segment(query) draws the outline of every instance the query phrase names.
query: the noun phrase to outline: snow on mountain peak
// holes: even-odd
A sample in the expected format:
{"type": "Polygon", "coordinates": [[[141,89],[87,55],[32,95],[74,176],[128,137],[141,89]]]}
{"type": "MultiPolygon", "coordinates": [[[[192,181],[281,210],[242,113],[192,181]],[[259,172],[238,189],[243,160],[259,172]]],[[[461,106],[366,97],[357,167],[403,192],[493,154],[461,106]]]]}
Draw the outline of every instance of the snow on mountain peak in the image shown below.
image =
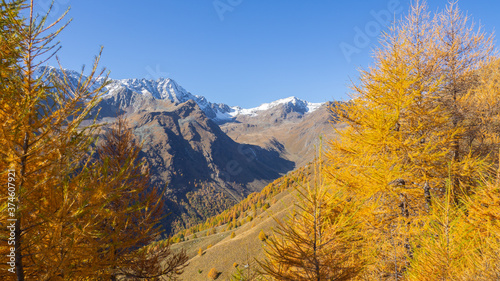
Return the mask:
{"type": "Polygon", "coordinates": [[[294,106],[299,107],[303,109],[304,113],[309,113],[314,111],[320,107],[323,103],[313,103],[306,101],[300,99],[294,96],[281,99],[268,103],[261,104],[260,106],[248,109],[244,109],[240,107],[232,107],[233,111],[229,112],[230,117],[235,117],[240,114],[242,115],[257,116],[258,112],[268,110],[277,106],[290,104],[294,106]]]}
{"type": "Polygon", "coordinates": [[[305,101],[293,96],[262,104],[258,107],[246,109],[236,106],[230,107],[226,104],[209,102],[204,96],[194,95],[184,89],[176,82],[169,78],[160,78],[155,81],[143,79],[132,79],[114,80],[108,88],[110,95],[116,87],[117,83],[126,87],[138,93],[144,94],[148,94],[157,99],[167,99],[174,103],[181,103],[191,99],[194,100],[207,115],[208,117],[217,121],[228,121],[233,119],[238,115],[257,116],[260,111],[265,111],[280,105],[291,105],[299,111],[303,113],[307,113],[312,112],[321,106],[323,103],[312,103],[305,101]]]}
{"type": "Polygon", "coordinates": [[[175,103],[179,103],[184,102],[190,99],[194,99],[195,97],[180,86],[173,80],[169,78],[160,78],[156,80],[149,80],[142,78],[144,79],[132,79],[112,80],[111,84],[107,87],[109,91],[109,95],[113,93],[113,89],[118,85],[124,86],[135,92],[145,94],[149,94],[153,97],[157,99],[167,99],[175,103]]]}
{"type": "MultiPolygon", "coordinates": [[[[257,107],[247,109],[236,106],[231,107],[222,103],[210,103],[204,96],[194,95],[186,90],[175,81],[169,78],[159,78],[155,80],[141,79],[123,79],[117,80],[109,79],[109,83],[105,86],[104,91],[108,92],[103,97],[112,95],[116,93],[121,89],[125,88],[142,95],[148,95],[156,99],[160,99],[169,100],[173,103],[182,103],[191,100],[195,101],[208,117],[217,121],[228,121],[232,120],[239,115],[256,116],[262,111],[268,110],[280,105],[293,107],[292,110],[303,113],[309,113],[314,111],[320,107],[323,103],[313,103],[305,101],[293,96],[281,99],[268,103],[264,103],[257,107]]],[[[49,72],[54,72],[58,75],[62,75],[61,70],[50,66],[37,68],[38,75],[49,72]]],[[[65,70],[72,84],[77,84],[80,73],[70,70],[65,70]]],[[[99,79],[95,87],[103,83],[103,79],[99,79]]]]}

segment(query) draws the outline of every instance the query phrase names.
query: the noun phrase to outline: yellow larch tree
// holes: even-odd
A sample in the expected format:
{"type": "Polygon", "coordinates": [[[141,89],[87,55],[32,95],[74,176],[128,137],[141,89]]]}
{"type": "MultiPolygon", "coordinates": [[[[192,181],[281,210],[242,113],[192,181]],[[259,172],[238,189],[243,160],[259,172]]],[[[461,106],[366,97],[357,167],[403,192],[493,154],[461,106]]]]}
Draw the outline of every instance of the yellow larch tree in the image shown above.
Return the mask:
{"type": "MultiPolygon", "coordinates": [[[[37,69],[48,57],[52,56],[57,46],[51,43],[64,26],[54,29],[63,16],[51,24],[46,24],[48,15],[37,18],[33,13],[33,2],[3,1],[1,9],[16,44],[12,47],[18,54],[14,63],[2,81],[1,104],[2,173],[7,177],[7,168],[13,172],[15,191],[10,197],[2,197],[1,221],[5,222],[10,218],[16,219],[12,233],[2,228],[2,239],[13,235],[13,243],[7,247],[2,247],[2,256],[10,254],[14,248],[15,262],[13,268],[9,266],[15,274],[6,270],[0,272],[4,278],[47,280],[57,278],[69,278],[76,270],[71,266],[80,261],[77,247],[73,247],[85,234],[78,227],[80,218],[80,208],[86,204],[85,195],[70,187],[68,179],[72,177],[79,178],[78,174],[85,165],[95,126],[79,127],[82,121],[97,103],[102,87],[94,87],[96,81],[97,59],[87,79],[80,78],[77,85],[70,85],[64,73],[59,82],[48,78],[51,73],[36,73],[37,69]],[[19,9],[27,11],[28,17],[25,19],[20,16],[19,9]],[[11,206],[7,203],[15,204],[15,211],[9,212],[11,206]]],[[[2,267],[7,270],[6,265],[2,262],[2,267]]]]}
{"type": "Polygon", "coordinates": [[[469,229],[473,229],[474,239],[476,243],[474,255],[471,255],[475,263],[475,267],[466,272],[464,280],[495,280],[500,278],[500,261],[498,258],[500,255],[500,170],[499,168],[496,179],[490,180],[484,180],[484,184],[477,190],[473,196],[469,197],[466,203],[468,213],[466,219],[469,229]]]}
{"type": "Polygon", "coordinates": [[[451,169],[452,185],[451,192],[456,204],[464,190],[470,190],[478,184],[473,180],[479,175],[487,175],[490,162],[487,158],[498,144],[492,141],[492,137],[499,127],[487,122],[474,123],[477,118],[489,118],[498,112],[498,107],[490,108],[465,107],[473,103],[480,104],[478,97],[481,84],[478,75],[492,60],[489,38],[479,31],[474,33],[468,24],[468,19],[460,15],[452,2],[446,11],[431,19],[424,1],[417,1],[411,7],[408,15],[392,27],[389,33],[383,35],[379,49],[375,51],[373,67],[361,71],[359,84],[353,86],[354,93],[351,101],[331,107],[336,121],[345,123],[348,127],[337,131],[339,137],[331,142],[327,157],[331,164],[326,170],[330,181],[336,186],[346,186],[350,192],[360,199],[366,200],[366,208],[374,210],[367,216],[367,239],[372,240],[372,251],[375,263],[367,268],[365,279],[403,279],[407,267],[414,258],[414,247],[413,238],[418,236],[420,231],[416,224],[431,210],[433,199],[444,198],[451,169]],[[460,80],[460,95],[450,96],[450,92],[458,92],[453,84],[460,80]],[[453,44],[447,41],[451,35],[461,39],[453,44]],[[454,62],[454,68],[461,73],[460,79],[451,68],[450,60],[454,62]],[[450,49],[444,48],[448,43],[457,45],[450,49]],[[455,28],[447,22],[451,20],[455,20],[455,28]]]}
{"type": "Polygon", "coordinates": [[[488,106],[478,107],[471,103],[478,100],[478,96],[484,95],[479,89],[483,88],[485,68],[498,59],[494,51],[493,36],[484,32],[480,26],[476,27],[468,15],[463,14],[458,7],[457,2],[450,2],[445,10],[437,15],[434,31],[436,46],[436,53],[439,60],[439,66],[436,70],[436,75],[440,76],[442,80],[441,88],[437,91],[430,94],[436,97],[439,105],[449,113],[449,120],[444,129],[454,129],[460,132],[454,135],[449,157],[452,162],[452,189],[457,203],[462,195],[470,195],[475,182],[474,172],[484,172],[484,168],[481,164],[467,169],[463,169],[470,163],[487,157],[491,162],[497,161],[498,143],[494,145],[485,138],[484,133],[498,132],[498,127],[494,128],[489,124],[478,122],[478,116],[491,115],[497,115],[499,111],[498,102],[493,103],[488,106]]]}
{"type": "Polygon", "coordinates": [[[439,125],[447,122],[447,116],[441,112],[439,107],[434,106],[434,101],[427,93],[437,90],[442,82],[438,79],[429,79],[429,72],[436,67],[427,33],[431,27],[430,19],[423,6],[413,6],[402,26],[392,28],[391,33],[384,35],[381,47],[375,53],[375,66],[361,72],[360,84],[353,87],[355,92],[351,101],[332,108],[338,122],[344,122],[349,125],[346,129],[338,130],[339,138],[330,142],[330,148],[326,155],[331,164],[326,170],[330,180],[337,186],[344,186],[360,200],[366,200],[368,227],[366,234],[373,247],[372,252],[377,263],[376,267],[371,267],[366,278],[382,279],[391,276],[396,279],[401,276],[411,254],[409,239],[409,226],[413,219],[428,208],[431,197],[430,188],[440,184],[447,166],[445,159],[447,153],[446,146],[456,132],[435,130],[439,125]]]}
{"type": "Polygon", "coordinates": [[[184,251],[175,254],[170,248],[170,243],[156,247],[147,246],[160,238],[162,233],[160,224],[164,214],[163,197],[158,188],[150,186],[149,172],[144,162],[139,161],[140,146],[134,141],[134,137],[124,117],[120,116],[115,124],[104,134],[102,143],[97,147],[97,155],[99,159],[93,168],[92,183],[94,196],[90,202],[101,209],[93,211],[94,232],[94,238],[88,246],[97,250],[92,257],[92,266],[100,274],[91,273],[100,277],[116,281],[122,278],[134,279],[157,278],[174,278],[181,273],[188,259],[184,251]]]}
{"type": "Polygon", "coordinates": [[[271,280],[292,280],[297,281],[314,280],[318,281],[327,280],[350,280],[356,277],[362,270],[365,262],[361,254],[362,244],[361,246],[360,223],[356,219],[357,209],[360,202],[349,200],[347,193],[337,190],[333,192],[324,182],[322,174],[322,164],[314,164],[319,166],[311,183],[307,183],[304,187],[296,189],[298,193],[298,202],[292,214],[284,221],[276,220],[278,226],[268,238],[264,247],[266,259],[259,262],[262,274],[271,280]]]}
{"type": "Polygon", "coordinates": [[[187,257],[182,253],[176,255],[170,251],[169,245],[151,247],[147,244],[158,238],[159,230],[158,219],[161,206],[159,195],[154,188],[147,190],[148,174],[139,173],[143,167],[136,162],[140,148],[130,143],[130,134],[120,129],[117,137],[124,137],[124,144],[118,154],[106,153],[106,144],[100,148],[101,156],[97,161],[93,150],[98,134],[98,126],[93,122],[88,126],[83,126],[81,122],[90,117],[106,84],[106,77],[97,71],[98,55],[87,77],[83,75],[84,68],[76,82],[62,69],[40,68],[57,50],[57,44],[52,44],[58,34],[66,25],[56,28],[61,22],[65,14],[51,24],[46,23],[49,15],[38,17],[33,13],[34,1],[2,1],[0,13],[2,27],[2,50],[0,106],[0,142],[2,146],[0,166],[2,177],[12,190],[0,198],[0,219],[3,224],[8,223],[13,227],[2,227],[0,251],[2,256],[10,256],[11,264],[1,263],[0,280],[98,280],[125,276],[132,279],[169,277],[174,278],[180,273],[187,257]],[[24,9],[26,19],[20,15],[24,9]]]}
{"type": "MultiPolygon", "coordinates": [[[[0,55],[2,59],[0,62],[0,79],[4,82],[0,85],[5,85],[14,69],[15,64],[20,57],[19,49],[18,36],[16,36],[17,25],[13,21],[17,18],[21,8],[21,0],[16,2],[8,3],[2,2],[0,12],[0,26],[2,27],[2,31],[0,34],[0,55]]],[[[7,90],[4,86],[1,91],[5,91],[7,90]]]]}
{"type": "Polygon", "coordinates": [[[405,275],[405,280],[420,280],[424,281],[439,280],[478,280],[476,279],[467,279],[467,274],[476,272],[477,264],[476,256],[478,243],[473,226],[467,223],[466,218],[467,209],[461,204],[455,204],[451,183],[449,183],[448,190],[443,198],[439,200],[433,199],[432,208],[428,216],[422,217],[418,224],[419,232],[411,243],[413,243],[414,255],[410,265],[405,275]]]}

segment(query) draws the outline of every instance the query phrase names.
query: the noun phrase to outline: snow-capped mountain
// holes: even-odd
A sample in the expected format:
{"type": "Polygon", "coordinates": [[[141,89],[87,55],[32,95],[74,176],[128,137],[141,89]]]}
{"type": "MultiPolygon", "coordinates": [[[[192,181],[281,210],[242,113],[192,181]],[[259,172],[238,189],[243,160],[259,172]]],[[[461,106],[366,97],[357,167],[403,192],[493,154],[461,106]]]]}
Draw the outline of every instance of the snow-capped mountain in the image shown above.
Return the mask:
{"type": "Polygon", "coordinates": [[[281,105],[291,107],[295,111],[303,114],[312,112],[319,108],[323,103],[313,103],[306,101],[300,99],[293,96],[286,98],[282,99],[269,103],[265,103],[257,107],[248,109],[244,109],[240,107],[236,106],[237,107],[231,107],[232,111],[227,114],[231,117],[235,117],[241,115],[258,116],[259,112],[268,110],[281,105]]]}
{"type": "Polygon", "coordinates": [[[168,100],[175,104],[179,104],[191,100],[195,101],[198,105],[210,119],[217,119],[223,113],[231,111],[231,109],[227,104],[209,102],[204,96],[194,95],[187,91],[176,82],[169,78],[160,78],[156,80],[135,79],[111,80],[109,84],[105,87],[108,92],[105,96],[112,95],[124,89],[128,89],[136,93],[162,100],[168,100]]]}
{"type": "MultiPolygon", "coordinates": [[[[49,66],[40,66],[35,70],[34,75],[36,77],[44,76],[47,78],[46,82],[50,83],[48,76],[52,75],[59,78],[62,82],[64,79],[64,73],[66,76],[67,83],[75,90],[80,82],[84,82],[87,77],[82,75],[78,72],[73,70],[64,69],[64,72],[60,69],[55,67],[49,66]]],[[[95,84],[91,86],[90,90],[93,90],[99,87],[105,81],[102,77],[97,80],[95,84]]]]}
{"type": "Polygon", "coordinates": [[[161,78],[157,80],[135,79],[112,80],[110,84],[105,88],[109,91],[106,95],[112,95],[121,89],[126,88],[142,95],[149,95],[156,99],[170,100],[172,103],[179,104],[191,100],[195,101],[198,105],[210,119],[221,122],[232,120],[239,115],[257,116],[262,111],[268,110],[277,106],[282,105],[288,106],[295,111],[303,114],[312,112],[321,106],[323,103],[313,103],[299,99],[295,97],[290,97],[282,99],[269,103],[265,103],[257,107],[246,109],[239,106],[232,106],[222,103],[213,103],[208,101],[204,96],[194,95],[187,91],[176,82],[169,78],[161,78]]]}
{"type": "MultiPolygon", "coordinates": [[[[262,112],[281,106],[286,110],[304,114],[312,112],[319,108],[324,103],[313,103],[299,99],[293,96],[268,103],[266,103],[254,108],[243,108],[239,106],[232,106],[222,103],[213,103],[207,100],[204,96],[198,95],[194,95],[186,90],[175,81],[169,78],[160,78],[156,80],[150,80],[144,79],[122,79],[118,80],[110,79],[105,87],[105,93],[102,98],[109,98],[120,93],[126,93],[130,96],[137,95],[160,100],[168,100],[174,104],[179,104],[187,101],[192,100],[200,107],[207,117],[219,123],[230,121],[240,116],[256,117],[262,112]]],[[[76,87],[80,78],[80,73],[72,70],[65,70],[68,81],[74,87],[76,87]]],[[[40,67],[37,71],[38,76],[44,73],[55,73],[57,76],[62,77],[62,72],[59,68],[49,67],[40,67]]],[[[104,79],[99,79],[94,87],[100,86],[104,79]]]]}

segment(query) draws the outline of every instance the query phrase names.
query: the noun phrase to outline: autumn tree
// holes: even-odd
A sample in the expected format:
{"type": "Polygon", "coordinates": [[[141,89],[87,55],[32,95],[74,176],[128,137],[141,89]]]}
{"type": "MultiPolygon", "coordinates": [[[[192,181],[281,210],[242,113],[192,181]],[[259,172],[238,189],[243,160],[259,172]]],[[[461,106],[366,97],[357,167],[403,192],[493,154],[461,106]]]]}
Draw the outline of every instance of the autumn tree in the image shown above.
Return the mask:
{"type": "MultiPolygon", "coordinates": [[[[18,18],[22,5],[21,6],[22,1],[18,1],[10,3],[2,2],[0,13],[0,26],[2,27],[2,31],[0,34],[0,55],[2,59],[0,63],[0,70],[1,68],[0,78],[2,81],[1,86],[8,86],[9,77],[11,77],[15,70],[15,66],[20,57],[19,43],[18,41],[19,37],[15,35],[18,27],[14,21],[14,19],[18,18]]],[[[3,87],[1,91],[7,91],[7,87],[3,87]]]]}
{"type": "MultiPolygon", "coordinates": [[[[451,189],[446,195],[444,200],[439,200],[433,199],[433,208],[428,216],[421,216],[419,224],[419,232],[413,240],[414,246],[414,251],[413,258],[405,275],[407,280],[465,280],[466,273],[475,271],[476,263],[475,256],[477,248],[472,225],[466,223],[466,210],[464,206],[455,204],[451,189]]],[[[448,188],[452,189],[451,182],[448,188]]]]}
{"type": "Polygon", "coordinates": [[[91,173],[93,189],[95,195],[92,199],[100,209],[94,212],[94,221],[99,223],[95,226],[93,246],[97,251],[92,264],[100,269],[100,276],[116,280],[120,278],[146,278],[173,277],[181,273],[188,259],[185,252],[173,253],[168,243],[159,247],[151,247],[147,246],[161,237],[161,227],[160,222],[164,212],[162,196],[158,188],[151,187],[149,173],[145,163],[139,161],[140,146],[135,142],[132,132],[124,118],[120,116],[115,124],[104,134],[102,143],[97,147],[97,154],[99,161],[95,164],[91,173]]]}
{"type": "Polygon", "coordinates": [[[475,266],[466,272],[465,276],[470,280],[494,280],[500,278],[500,262],[498,258],[500,255],[500,168],[495,179],[483,180],[484,184],[477,190],[474,195],[469,197],[465,204],[467,208],[466,227],[471,230],[474,237],[474,254],[469,256],[474,262],[475,266]]]}
{"type": "Polygon", "coordinates": [[[428,44],[430,25],[428,15],[424,13],[422,6],[414,6],[400,29],[395,28],[383,37],[381,47],[375,51],[375,66],[361,71],[360,84],[353,86],[354,93],[352,101],[332,107],[337,121],[347,123],[349,127],[338,131],[339,137],[331,142],[327,157],[331,164],[326,170],[330,181],[337,186],[345,186],[359,200],[366,200],[365,214],[369,221],[366,235],[371,241],[372,252],[378,261],[376,269],[372,268],[373,279],[387,278],[387,276],[400,277],[407,263],[407,256],[411,254],[407,225],[414,216],[429,207],[431,197],[430,188],[440,184],[447,168],[445,157],[447,153],[446,147],[455,133],[451,131],[444,132],[435,130],[439,125],[447,122],[447,117],[437,113],[432,99],[427,98],[427,93],[436,90],[440,85],[440,80],[427,79],[434,68],[435,59],[428,44]]]}
{"type": "Polygon", "coordinates": [[[324,183],[321,169],[315,171],[316,177],[311,184],[307,184],[303,189],[297,187],[298,197],[297,210],[290,215],[286,221],[276,220],[278,227],[269,237],[264,248],[266,259],[259,262],[263,274],[273,280],[349,280],[357,276],[363,268],[364,261],[360,255],[361,248],[359,230],[360,223],[354,218],[357,212],[356,202],[348,200],[347,194],[339,190],[332,192],[328,186],[324,183]]]}
{"type": "MultiPolygon", "coordinates": [[[[71,81],[64,69],[44,68],[40,66],[57,52],[57,44],[52,44],[58,34],[66,25],[54,29],[63,20],[64,15],[51,24],[47,24],[49,15],[38,17],[33,14],[34,1],[2,1],[0,12],[2,28],[0,114],[0,142],[3,147],[0,164],[2,178],[8,180],[14,191],[2,197],[0,219],[4,222],[15,220],[14,227],[1,229],[2,244],[0,249],[2,256],[13,255],[13,266],[2,263],[0,275],[3,281],[13,277],[17,280],[79,280],[118,276],[134,278],[167,276],[172,277],[178,275],[186,259],[185,255],[172,253],[168,244],[158,248],[146,246],[158,236],[158,212],[161,205],[156,189],[146,194],[147,174],[139,174],[142,167],[136,161],[138,149],[128,138],[127,149],[118,151],[129,155],[107,153],[106,144],[100,148],[101,156],[96,162],[92,148],[98,133],[95,121],[89,126],[82,126],[82,121],[89,117],[91,111],[97,104],[107,80],[97,70],[98,56],[87,77],[83,75],[84,69],[77,81],[71,81]],[[23,10],[28,14],[26,19],[20,15],[23,10]]],[[[122,129],[117,136],[127,136],[122,129]]]]}
{"type": "Polygon", "coordinates": [[[452,186],[457,198],[462,194],[468,195],[471,187],[470,182],[474,180],[469,174],[463,173],[462,168],[468,160],[487,157],[495,162],[498,147],[485,140],[483,134],[485,129],[492,129],[498,133],[498,128],[492,128],[482,122],[478,122],[477,118],[481,113],[498,114],[499,110],[498,106],[476,107],[471,104],[481,93],[475,89],[481,88],[483,69],[496,59],[493,49],[493,37],[482,31],[480,27],[476,28],[470,21],[468,16],[464,15],[458,7],[456,2],[450,2],[444,11],[436,16],[436,52],[440,62],[436,74],[442,78],[442,85],[438,92],[432,93],[437,99],[439,105],[448,112],[450,117],[446,127],[460,129],[459,133],[454,135],[451,145],[450,155],[453,165],[452,178],[452,186]]]}
{"type": "MultiPolygon", "coordinates": [[[[18,280],[30,279],[45,280],[56,278],[71,278],[78,270],[74,266],[82,261],[78,247],[73,247],[86,235],[76,225],[83,226],[81,208],[85,206],[88,193],[82,194],[68,178],[80,179],[89,147],[93,140],[95,126],[83,127],[79,125],[97,103],[102,86],[96,85],[97,67],[98,57],[87,78],[81,78],[76,85],[69,85],[65,72],[61,70],[60,79],[49,79],[52,75],[47,71],[39,73],[41,64],[54,54],[57,45],[52,42],[65,25],[57,29],[53,29],[61,21],[64,15],[51,24],[47,24],[48,15],[37,18],[33,13],[33,2],[18,1],[2,2],[2,39],[10,43],[4,45],[9,52],[2,52],[2,63],[9,62],[8,66],[2,65],[1,113],[2,175],[7,175],[7,168],[15,172],[15,192],[11,199],[2,196],[2,222],[12,217],[16,219],[13,242],[15,257],[14,274],[3,269],[0,274],[5,278],[14,276],[18,280]],[[15,211],[7,214],[8,202],[15,204],[15,211]],[[21,18],[20,10],[27,11],[27,19],[21,18]]],[[[2,246],[2,256],[10,254],[11,248],[2,246]]],[[[2,227],[2,239],[10,236],[2,227]]]]}
{"type": "MultiPolygon", "coordinates": [[[[332,107],[333,114],[338,121],[348,125],[346,129],[337,131],[340,137],[331,141],[327,156],[331,164],[328,168],[329,179],[338,186],[345,186],[358,198],[367,200],[366,206],[374,210],[368,218],[371,231],[366,232],[376,243],[370,243],[379,262],[369,269],[372,279],[402,278],[408,265],[413,259],[415,244],[411,241],[419,231],[415,226],[420,216],[426,216],[431,209],[433,200],[444,197],[446,190],[450,191],[456,205],[477,185],[477,175],[487,176],[491,158],[498,146],[493,137],[498,130],[498,123],[483,122],[498,113],[498,103],[494,102],[490,108],[480,101],[482,80],[479,76],[493,61],[490,37],[473,27],[468,18],[462,15],[454,3],[450,3],[446,10],[433,17],[427,11],[425,1],[416,1],[411,7],[407,16],[393,26],[382,38],[380,47],[375,50],[374,66],[361,71],[359,83],[353,86],[354,93],[351,101],[332,107]],[[451,175],[451,188],[447,188],[447,182],[451,175]]],[[[490,91],[490,95],[494,96],[499,94],[490,91]]]]}
{"type": "Polygon", "coordinates": [[[214,268],[211,268],[208,274],[208,278],[210,278],[212,280],[216,280],[220,274],[221,273],[214,268]]]}
{"type": "MultiPolygon", "coordinates": [[[[498,222],[500,218],[500,191],[498,178],[490,180],[482,179],[483,184],[476,188],[474,195],[468,196],[462,204],[455,204],[451,191],[446,193],[445,200],[433,200],[433,207],[429,215],[421,218],[420,225],[422,230],[415,240],[415,256],[406,275],[407,280],[494,280],[500,278],[500,263],[498,259],[500,252],[500,226],[498,222]]],[[[452,189],[451,181],[448,188],[452,189]]]]}

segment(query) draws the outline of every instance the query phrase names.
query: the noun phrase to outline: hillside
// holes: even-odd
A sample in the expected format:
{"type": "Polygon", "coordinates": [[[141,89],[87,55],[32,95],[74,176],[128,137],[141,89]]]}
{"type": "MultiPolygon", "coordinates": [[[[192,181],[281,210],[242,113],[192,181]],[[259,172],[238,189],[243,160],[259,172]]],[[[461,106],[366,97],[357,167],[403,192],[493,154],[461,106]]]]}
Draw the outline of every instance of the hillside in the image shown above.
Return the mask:
{"type": "Polygon", "coordinates": [[[222,130],[235,141],[240,142],[247,143],[280,151],[280,155],[289,160],[295,163],[298,168],[311,161],[314,155],[314,149],[319,143],[320,135],[328,139],[335,137],[335,132],[332,128],[333,119],[330,112],[329,108],[334,103],[326,103],[317,106],[314,111],[310,112],[304,111],[305,107],[301,101],[293,98],[289,103],[280,104],[261,112],[258,115],[252,116],[247,115],[237,116],[235,122],[229,122],[220,126],[222,130]]]}
{"type": "Polygon", "coordinates": [[[235,263],[238,264],[238,268],[250,273],[254,271],[257,267],[255,260],[264,258],[263,246],[266,242],[259,239],[259,234],[262,230],[268,236],[276,225],[276,219],[280,220],[285,218],[294,207],[297,195],[294,188],[301,187],[297,184],[306,181],[310,176],[310,170],[302,168],[276,180],[269,184],[260,192],[252,194],[247,198],[221,214],[210,218],[204,223],[184,230],[172,237],[172,241],[177,242],[171,247],[175,250],[185,249],[190,259],[189,264],[181,276],[181,280],[205,280],[210,268],[216,268],[220,273],[218,280],[227,280],[236,272],[235,263]],[[203,254],[198,254],[201,247],[203,254]],[[233,231],[235,236],[231,238],[233,231]]]}
{"type": "Polygon", "coordinates": [[[221,212],[243,199],[251,192],[259,191],[265,184],[279,177],[294,167],[294,163],[279,156],[278,152],[262,148],[258,146],[237,143],[223,133],[215,123],[208,119],[194,102],[188,101],[174,107],[171,111],[147,112],[129,115],[129,121],[137,137],[144,142],[143,155],[150,167],[152,176],[152,183],[159,186],[165,186],[166,190],[165,198],[169,209],[181,217],[183,222],[188,225],[196,222],[199,218],[203,219],[221,212]]]}

